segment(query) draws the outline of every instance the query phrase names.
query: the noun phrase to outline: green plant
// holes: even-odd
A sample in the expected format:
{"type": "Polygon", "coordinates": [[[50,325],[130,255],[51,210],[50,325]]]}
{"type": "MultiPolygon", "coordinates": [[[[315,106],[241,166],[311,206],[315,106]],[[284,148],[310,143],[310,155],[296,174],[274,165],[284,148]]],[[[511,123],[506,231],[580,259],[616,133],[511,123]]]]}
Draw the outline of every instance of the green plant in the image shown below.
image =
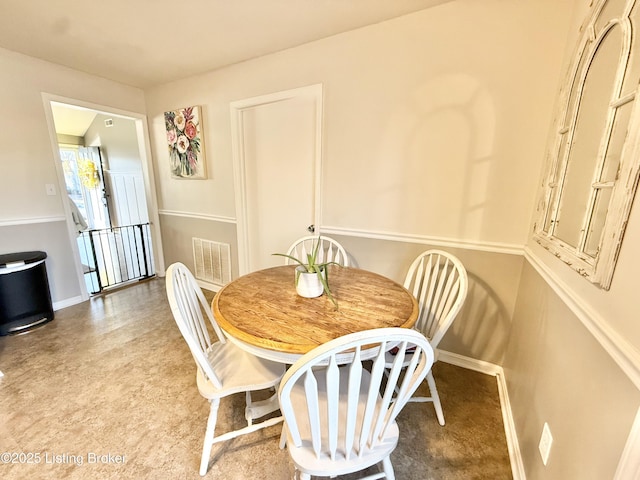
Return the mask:
{"type": "MultiPolygon", "coordinates": [[[[328,271],[327,266],[332,265],[340,265],[335,261],[317,263],[317,257],[321,242],[319,236],[316,242],[314,239],[313,247],[311,253],[307,253],[307,257],[306,262],[299,259],[291,255],[279,253],[275,253],[272,255],[282,256],[292,260],[305,269],[306,273],[313,273],[317,274],[323,286],[324,291],[337,308],[338,305],[329,288],[328,271]]],[[[296,275],[295,280],[297,285],[301,271],[296,270],[296,275]]]]}

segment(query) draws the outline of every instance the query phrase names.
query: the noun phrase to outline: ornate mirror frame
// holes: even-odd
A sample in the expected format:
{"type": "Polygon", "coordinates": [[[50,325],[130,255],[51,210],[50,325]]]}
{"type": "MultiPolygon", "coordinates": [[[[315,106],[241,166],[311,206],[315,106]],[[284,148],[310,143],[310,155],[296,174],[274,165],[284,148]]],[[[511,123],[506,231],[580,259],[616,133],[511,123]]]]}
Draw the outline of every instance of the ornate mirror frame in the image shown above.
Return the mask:
{"type": "Polygon", "coordinates": [[[640,167],[640,40],[640,7],[638,0],[599,0],[583,29],[567,79],[560,93],[559,106],[547,154],[547,167],[543,180],[534,229],[534,239],[540,244],[593,283],[604,289],[610,288],[616,262],[638,183],[640,167]]]}

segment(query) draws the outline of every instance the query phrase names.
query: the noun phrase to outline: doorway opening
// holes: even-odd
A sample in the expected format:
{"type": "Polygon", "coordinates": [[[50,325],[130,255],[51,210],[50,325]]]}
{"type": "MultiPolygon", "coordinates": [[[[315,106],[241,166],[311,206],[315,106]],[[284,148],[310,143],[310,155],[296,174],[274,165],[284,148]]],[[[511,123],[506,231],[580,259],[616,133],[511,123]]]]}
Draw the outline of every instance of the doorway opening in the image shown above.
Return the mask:
{"type": "Polygon", "coordinates": [[[65,195],[75,237],[74,247],[86,291],[85,296],[98,294],[110,289],[153,277],[156,271],[151,227],[147,202],[147,180],[144,169],[138,119],[51,100],[50,104],[59,158],[58,171],[62,173],[61,193],[65,195]]]}

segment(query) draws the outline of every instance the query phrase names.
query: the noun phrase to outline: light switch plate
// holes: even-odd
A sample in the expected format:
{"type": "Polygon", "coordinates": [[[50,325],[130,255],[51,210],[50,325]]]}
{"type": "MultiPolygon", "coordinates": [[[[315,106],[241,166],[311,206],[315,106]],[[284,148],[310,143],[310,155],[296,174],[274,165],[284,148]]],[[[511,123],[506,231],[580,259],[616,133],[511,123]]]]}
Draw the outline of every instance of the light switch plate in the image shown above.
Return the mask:
{"type": "Polygon", "coordinates": [[[46,184],[46,191],[47,195],[51,196],[55,196],[56,194],[56,189],[54,184],[46,184]]]}

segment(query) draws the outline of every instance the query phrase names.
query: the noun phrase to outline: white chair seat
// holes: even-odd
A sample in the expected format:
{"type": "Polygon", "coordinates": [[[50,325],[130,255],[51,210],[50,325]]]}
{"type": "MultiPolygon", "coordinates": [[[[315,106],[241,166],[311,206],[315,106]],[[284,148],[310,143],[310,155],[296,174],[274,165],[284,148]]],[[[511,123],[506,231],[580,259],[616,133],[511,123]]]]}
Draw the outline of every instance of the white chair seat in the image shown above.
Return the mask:
{"type": "MultiPolygon", "coordinates": [[[[344,450],[338,453],[332,463],[332,475],[340,475],[365,469],[369,466],[380,462],[390,455],[397,445],[399,437],[399,430],[397,424],[394,420],[389,426],[383,440],[367,451],[367,455],[360,457],[356,455],[346,458],[344,450]]],[[[314,454],[310,440],[303,440],[301,447],[296,447],[289,436],[287,443],[291,457],[298,468],[312,475],[321,476],[326,472],[326,463],[332,460],[327,452],[321,452],[319,457],[314,454]]],[[[353,449],[357,450],[356,442],[360,437],[369,386],[371,377],[368,371],[364,370],[360,387],[360,399],[358,406],[353,449]]],[[[292,408],[298,411],[305,411],[308,407],[304,387],[298,383],[292,390],[291,394],[292,408]]],[[[340,374],[340,387],[339,411],[346,411],[348,379],[347,366],[342,366],[340,374]]],[[[327,397],[321,397],[319,404],[319,408],[322,424],[327,424],[327,397]]],[[[298,425],[302,439],[311,439],[311,430],[308,422],[301,421],[298,425]]],[[[342,422],[338,427],[337,445],[345,445],[345,438],[346,422],[342,422]]],[[[326,377],[318,376],[318,390],[326,392],[326,377]]],[[[324,445],[328,444],[327,431],[323,431],[321,441],[324,445]]]]}
{"type": "Polygon", "coordinates": [[[274,386],[274,379],[278,379],[285,373],[283,364],[260,359],[241,349],[231,342],[222,343],[218,342],[212,345],[206,353],[208,360],[224,388],[216,388],[213,384],[199,368],[197,374],[197,385],[202,396],[208,399],[218,398],[236,393],[245,392],[249,386],[254,390],[265,389],[274,386]]]}
{"type": "Polygon", "coordinates": [[[202,452],[200,470],[202,476],[206,475],[212,445],[274,425],[282,421],[282,417],[269,418],[254,425],[253,421],[277,410],[278,406],[276,393],[266,400],[254,401],[250,393],[270,388],[275,390],[285,372],[284,364],[258,358],[246,352],[227,340],[214,318],[208,303],[193,276],[186,266],[180,263],[174,263],[167,270],[166,290],[172,313],[182,335],[190,349],[197,366],[197,384],[200,394],[210,402],[210,409],[202,452]],[[215,436],[218,410],[221,398],[240,392],[245,392],[246,405],[244,414],[248,426],[215,436]],[[209,328],[213,329],[218,341],[211,341],[209,328]],[[205,321],[206,317],[209,321],[209,326],[205,321]]]}
{"type": "Polygon", "coordinates": [[[280,446],[287,446],[301,480],[310,480],[311,475],[330,477],[363,471],[375,465],[381,465],[383,471],[368,475],[366,479],[395,479],[390,457],[398,442],[399,432],[396,417],[430,370],[433,360],[433,351],[427,339],[418,331],[402,328],[381,328],[346,335],[321,345],[303,356],[288,369],[279,387],[280,407],[285,420],[280,446]],[[399,346],[399,353],[391,366],[385,383],[385,352],[393,345],[399,346]],[[403,367],[405,353],[408,348],[415,348],[410,365],[403,367]]]}

